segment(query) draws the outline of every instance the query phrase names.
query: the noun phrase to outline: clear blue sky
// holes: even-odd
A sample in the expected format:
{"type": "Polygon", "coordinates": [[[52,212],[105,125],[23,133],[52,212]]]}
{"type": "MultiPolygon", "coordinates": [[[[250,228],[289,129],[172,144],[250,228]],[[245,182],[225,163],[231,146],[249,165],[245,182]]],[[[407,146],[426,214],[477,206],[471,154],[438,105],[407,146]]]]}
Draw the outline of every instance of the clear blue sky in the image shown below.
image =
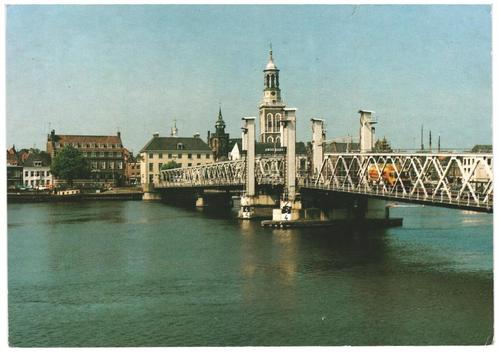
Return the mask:
{"type": "Polygon", "coordinates": [[[358,108],[375,110],[379,120],[377,135],[387,137],[396,148],[414,148],[420,145],[420,125],[432,130],[434,145],[440,133],[443,147],[465,148],[480,143],[491,143],[491,6],[303,6],[174,6],[170,5],[110,6],[8,6],[7,11],[6,69],[7,73],[7,145],[44,148],[50,124],[60,134],[114,134],[119,126],[125,146],[137,153],[155,131],[167,136],[176,117],[181,136],[189,136],[198,131],[205,140],[207,129],[213,130],[220,100],[230,137],[240,137],[241,117],[257,116],[263,85],[263,69],[267,62],[269,41],[273,43],[275,61],[280,70],[282,96],[288,107],[298,107],[298,140],[310,140],[310,117],[321,117],[327,121],[327,138],[358,134],[358,108]]]}

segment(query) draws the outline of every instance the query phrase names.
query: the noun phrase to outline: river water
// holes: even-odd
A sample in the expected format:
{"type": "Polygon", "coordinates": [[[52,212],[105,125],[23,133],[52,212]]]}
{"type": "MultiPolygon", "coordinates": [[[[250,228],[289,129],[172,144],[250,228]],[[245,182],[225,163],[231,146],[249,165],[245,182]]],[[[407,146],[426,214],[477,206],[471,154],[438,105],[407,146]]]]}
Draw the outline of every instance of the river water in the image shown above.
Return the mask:
{"type": "Polygon", "coordinates": [[[8,204],[9,341],[11,346],[177,346],[390,345],[433,345],[490,344],[493,340],[492,216],[449,209],[426,207],[391,208],[391,216],[404,218],[404,226],[385,230],[317,229],[284,230],[262,229],[258,222],[240,222],[228,214],[172,207],[161,203],[134,201],[102,201],[74,203],[8,204]]]}

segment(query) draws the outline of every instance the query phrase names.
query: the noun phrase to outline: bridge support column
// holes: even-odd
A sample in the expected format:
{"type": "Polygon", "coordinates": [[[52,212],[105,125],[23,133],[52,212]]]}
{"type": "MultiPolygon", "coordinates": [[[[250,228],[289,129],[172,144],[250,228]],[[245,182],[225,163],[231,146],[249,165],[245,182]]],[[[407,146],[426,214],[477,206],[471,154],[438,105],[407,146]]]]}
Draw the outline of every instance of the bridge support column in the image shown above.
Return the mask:
{"type": "Polygon", "coordinates": [[[147,183],[143,185],[143,193],[142,200],[146,201],[150,201],[161,200],[161,195],[157,192],[155,191],[154,184],[152,183],[147,183]]]}
{"type": "Polygon", "coordinates": [[[262,216],[256,210],[259,198],[256,197],[255,180],[255,117],[243,117],[244,122],[242,138],[242,144],[243,148],[246,152],[246,175],[245,194],[241,197],[241,201],[239,213],[239,218],[244,219],[249,219],[262,216]]]}
{"type": "Polygon", "coordinates": [[[372,126],[377,122],[373,120],[372,115],[373,111],[359,110],[360,116],[360,149],[361,153],[367,153],[372,152],[374,146],[375,140],[374,142],[375,136],[375,127],[372,126]]]}
{"type": "Polygon", "coordinates": [[[323,163],[323,144],[325,137],[324,128],[323,130],[324,120],[312,118],[311,120],[312,122],[312,174],[317,176],[323,163]]]}
{"type": "Polygon", "coordinates": [[[239,219],[271,218],[272,216],[272,212],[278,202],[278,198],[274,196],[260,194],[262,195],[250,196],[242,196],[240,200],[240,209],[238,215],[239,219]]]}
{"type": "Polygon", "coordinates": [[[198,208],[204,208],[207,204],[206,205],[205,200],[203,196],[198,196],[196,200],[195,206],[198,208]]]}

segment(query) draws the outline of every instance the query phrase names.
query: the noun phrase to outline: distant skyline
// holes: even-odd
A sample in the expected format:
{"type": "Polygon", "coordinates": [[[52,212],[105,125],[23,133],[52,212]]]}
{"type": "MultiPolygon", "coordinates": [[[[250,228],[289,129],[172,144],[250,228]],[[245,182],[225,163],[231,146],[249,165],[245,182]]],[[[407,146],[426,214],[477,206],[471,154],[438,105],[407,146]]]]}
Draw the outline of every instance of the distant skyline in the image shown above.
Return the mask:
{"type": "Polygon", "coordinates": [[[207,130],[213,131],[220,103],[230,138],[240,138],[241,117],[257,115],[263,87],[263,70],[268,60],[269,43],[272,43],[275,62],[280,70],[280,85],[286,107],[297,107],[298,141],[311,140],[310,117],[326,119],[327,139],[351,135],[357,138],[359,126],[358,109],[374,110],[378,118],[377,137],[386,137],[395,148],[418,148],[420,144],[420,126],[424,126],[426,148],[430,129],[434,148],[440,135],[442,148],[469,148],[476,144],[492,144],[491,49],[491,7],[487,5],[417,5],[413,6],[397,5],[244,5],[135,5],[88,6],[66,5],[10,5],[6,10],[7,146],[44,148],[50,128],[61,134],[114,134],[120,129],[124,146],[137,153],[156,132],[166,137],[176,118],[180,136],[191,136],[198,131],[206,141],[207,130]]]}

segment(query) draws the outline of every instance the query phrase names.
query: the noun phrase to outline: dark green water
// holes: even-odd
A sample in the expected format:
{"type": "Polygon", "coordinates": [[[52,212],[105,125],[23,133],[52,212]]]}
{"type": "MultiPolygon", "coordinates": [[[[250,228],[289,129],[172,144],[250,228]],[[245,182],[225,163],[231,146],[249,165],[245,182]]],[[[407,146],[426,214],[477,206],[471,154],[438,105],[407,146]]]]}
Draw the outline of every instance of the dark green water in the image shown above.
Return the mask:
{"type": "Polygon", "coordinates": [[[137,201],[108,201],[67,204],[9,204],[8,210],[9,335],[12,346],[160,346],[353,345],[490,344],[493,338],[492,216],[447,209],[424,207],[391,209],[391,215],[405,217],[403,228],[357,232],[343,229],[283,230],[262,229],[258,223],[241,223],[225,214],[214,214],[137,201]]]}

